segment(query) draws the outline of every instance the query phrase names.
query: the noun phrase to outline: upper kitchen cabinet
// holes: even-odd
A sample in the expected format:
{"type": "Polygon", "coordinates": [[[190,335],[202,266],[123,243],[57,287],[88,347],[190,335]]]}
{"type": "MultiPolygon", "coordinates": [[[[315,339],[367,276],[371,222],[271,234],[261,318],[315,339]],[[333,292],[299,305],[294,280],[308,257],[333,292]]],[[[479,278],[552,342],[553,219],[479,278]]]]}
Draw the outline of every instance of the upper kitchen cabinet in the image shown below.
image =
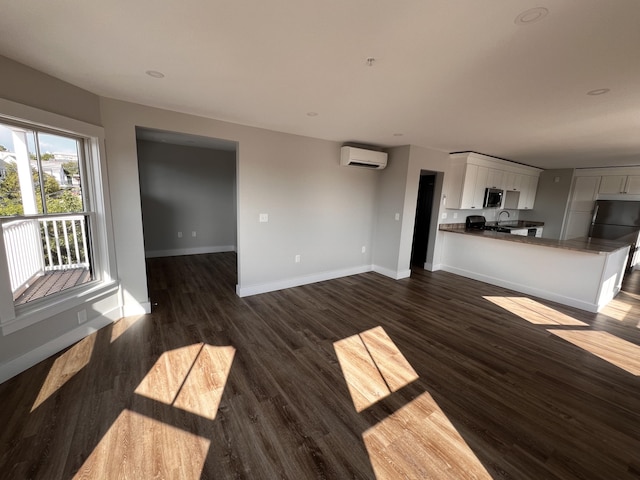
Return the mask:
{"type": "Polygon", "coordinates": [[[446,208],[453,209],[479,209],[483,208],[484,197],[486,188],[497,188],[515,193],[510,197],[516,199],[509,208],[528,209],[533,208],[539,174],[543,170],[475,153],[458,153],[450,155],[451,166],[449,172],[449,194],[446,208]]]}
{"type": "Polygon", "coordinates": [[[456,183],[460,183],[462,186],[455,195],[451,195],[451,200],[447,208],[466,209],[482,209],[489,168],[473,164],[460,164],[452,168],[452,175],[456,183]]]}
{"type": "Polygon", "coordinates": [[[496,168],[488,168],[486,187],[490,188],[505,189],[504,184],[504,176],[505,172],[496,168]]]}
{"type": "Polygon", "coordinates": [[[607,195],[626,194],[631,194],[640,195],[640,175],[603,175],[601,179],[600,186],[598,193],[607,195]]]}
{"type": "Polygon", "coordinates": [[[522,174],[515,173],[515,172],[508,171],[504,173],[503,187],[505,191],[521,191],[523,187],[523,183],[527,182],[527,176],[522,174]]]}
{"type": "Polygon", "coordinates": [[[533,209],[534,204],[536,195],[539,178],[539,175],[535,176],[531,175],[522,175],[523,178],[522,181],[518,205],[516,208],[522,210],[533,209]]]}

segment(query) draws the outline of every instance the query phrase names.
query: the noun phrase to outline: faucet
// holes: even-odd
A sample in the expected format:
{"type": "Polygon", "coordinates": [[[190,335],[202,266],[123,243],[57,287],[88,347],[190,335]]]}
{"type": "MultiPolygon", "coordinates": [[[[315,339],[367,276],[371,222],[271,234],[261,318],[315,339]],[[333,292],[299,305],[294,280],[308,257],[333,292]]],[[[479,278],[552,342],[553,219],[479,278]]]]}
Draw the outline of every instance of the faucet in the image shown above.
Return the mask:
{"type": "Polygon", "coordinates": [[[510,216],[509,212],[506,210],[502,210],[504,211],[499,212],[496,223],[499,224],[500,222],[500,216],[504,213],[508,214],[507,215],[507,218],[511,217],[510,216]]]}

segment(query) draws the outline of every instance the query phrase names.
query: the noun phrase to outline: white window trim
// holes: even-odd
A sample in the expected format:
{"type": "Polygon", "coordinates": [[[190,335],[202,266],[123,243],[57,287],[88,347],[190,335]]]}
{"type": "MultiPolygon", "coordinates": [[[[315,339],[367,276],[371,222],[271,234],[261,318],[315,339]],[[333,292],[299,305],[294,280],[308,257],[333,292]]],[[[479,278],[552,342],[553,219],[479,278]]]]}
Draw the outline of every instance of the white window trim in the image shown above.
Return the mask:
{"type": "Polygon", "coordinates": [[[94,221],[92,225],[94,269],[96,280],[89,283],[52,296],[49,301],[40,301],[34,304],[15,307],[10,289],[8,266],[4,248],[4,242],[0,234],[0,327],[3,335],[7,335],[73,308],[84,303],[94,301],[118,291],[118,286],[111,222],[111,216],[104,144],[104,129],[98,126],[0,98],[0,120],[15,121],[32,125],[36,128],[54,129],[60,132],[86,138],[84,157],[89,205],[94,221]]]}

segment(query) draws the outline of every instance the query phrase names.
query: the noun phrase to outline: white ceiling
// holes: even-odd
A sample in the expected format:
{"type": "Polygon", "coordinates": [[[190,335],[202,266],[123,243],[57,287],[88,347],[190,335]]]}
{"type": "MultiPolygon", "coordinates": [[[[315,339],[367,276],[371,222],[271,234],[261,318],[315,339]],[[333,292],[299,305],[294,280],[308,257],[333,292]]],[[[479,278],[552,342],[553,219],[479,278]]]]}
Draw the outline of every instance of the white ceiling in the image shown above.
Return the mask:
{"type": "Polygon", "coordinates": [[[548,0],[542,4],[526,0],[190,0],[172,2],[153,0],[63,1],[31,0],[4,2],[0,19],[0,54],[100,95],[264,128],[344,142],[351,141],[386,146],[412,144],[448,151],[475,151],[545,168],[640,164],[640,0],[548,0]],[[514,20],[522,12],[539,5],[548,8],[548,15],[536,23],[518,25],[514,20]],[[148,69],[165,73],[165,78],[156,79],[144,74],[148,69]],[[590,96],[586,92],[602,88],[611,89],[606,95],[590,96]],[[366,65],[368,56],[376,59],[372,66],[366,65]]]}

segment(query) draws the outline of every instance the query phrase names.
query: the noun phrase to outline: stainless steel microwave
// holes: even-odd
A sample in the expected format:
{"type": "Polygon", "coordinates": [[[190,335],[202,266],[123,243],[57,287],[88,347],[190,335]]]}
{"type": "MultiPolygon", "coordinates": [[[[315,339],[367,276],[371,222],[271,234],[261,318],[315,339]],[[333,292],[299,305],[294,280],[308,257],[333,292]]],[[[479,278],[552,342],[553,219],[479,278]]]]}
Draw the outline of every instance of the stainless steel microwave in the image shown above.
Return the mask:
{"type": "Polygon", "coordinates": [[[495,188],[486,188],[485,193],[483,207],[486,208],[497,208],[501,207],[502,203],[503,194],[503,190],[495,188]]]}

